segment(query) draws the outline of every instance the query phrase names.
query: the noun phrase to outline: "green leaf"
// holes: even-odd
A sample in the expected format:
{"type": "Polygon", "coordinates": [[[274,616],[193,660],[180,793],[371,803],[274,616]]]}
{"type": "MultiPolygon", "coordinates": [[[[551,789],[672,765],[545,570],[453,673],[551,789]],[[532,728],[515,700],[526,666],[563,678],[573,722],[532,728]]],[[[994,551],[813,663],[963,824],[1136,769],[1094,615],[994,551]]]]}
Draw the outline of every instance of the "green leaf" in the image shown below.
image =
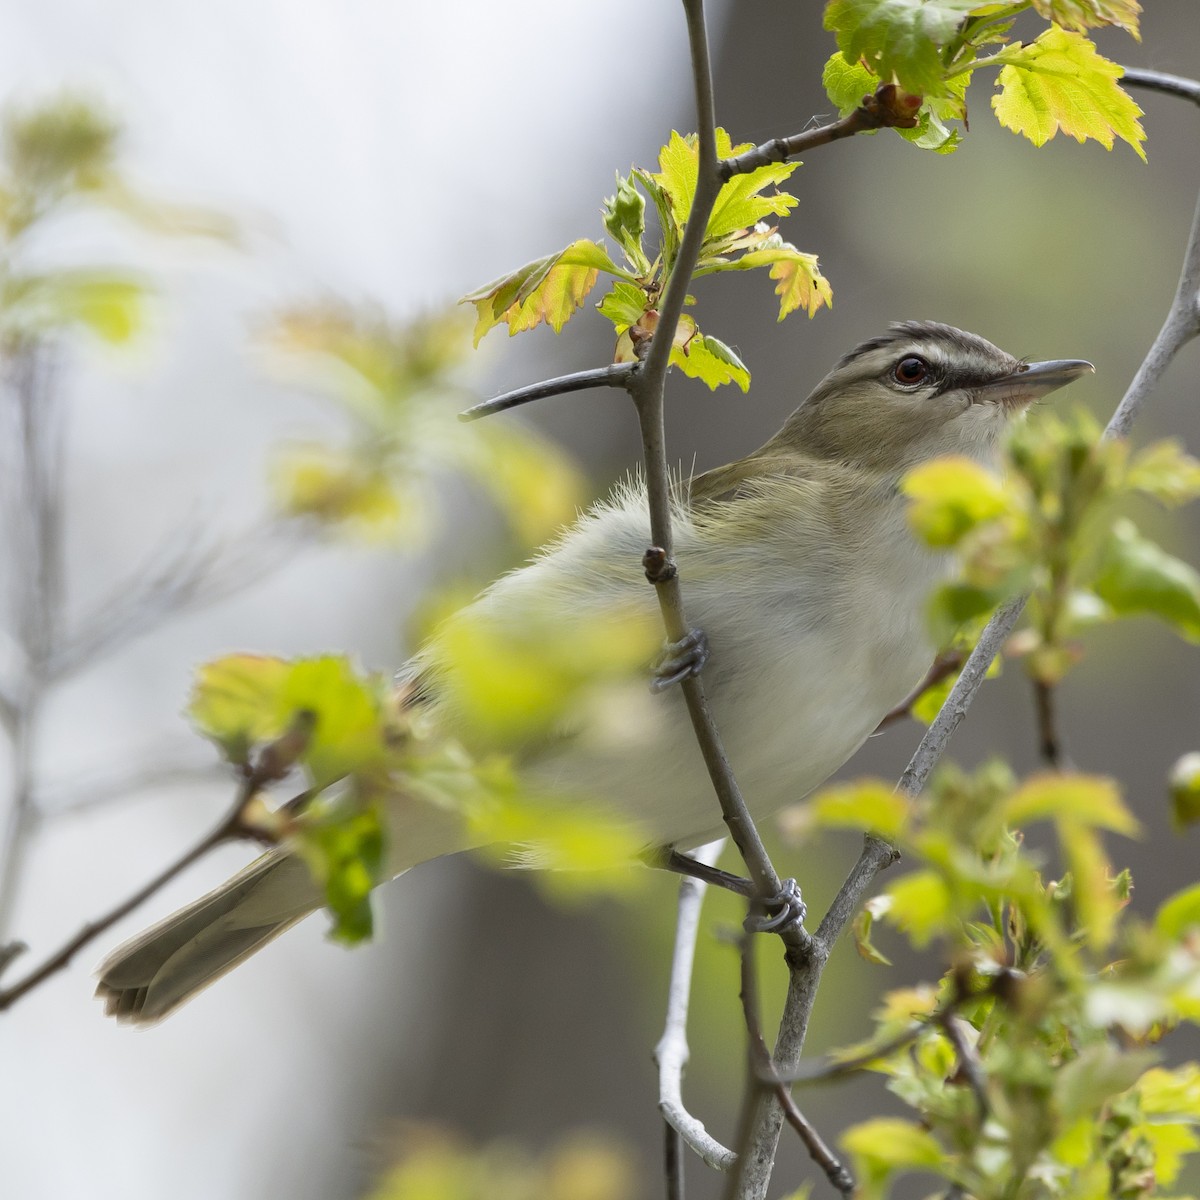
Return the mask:
{"type": "Polygon", "coordinates": [[[390,540],[404,527],[404,513],[400,492],[395,483],[379,465],[360,454],[321,443],[304,443],[285,447],[272,464],[271,479],[280,511],[290,517],[310,517],[330,524],[347,526],[350,531],[370,541],[390,540]]]}
{"type": "Polygon", "coordinates": [[[1200,461],[1185,452],[1181,444],[1173,439],[1162,439],[1137,452],[1129,462],[1125,480],[1126,486],[1169,506],[1176,506],[1200,497],[1200,461]]]}
{"type": "Polygon", "coordinates": [[[848,60],[841,52],[836,52],[828,59],[823,70],[822,82],[829,98],[836,107],[840,116],[848,115],[862,105],[864,100],[875,92],[880,80],[860,59],[848,60]]]}
{"type": "Polygon", "coordinates": [[[619,335],[639,321],[648,308],[649,298],[641,287],[622,281],[616,281],[609,292],[597,306],[599,312],[612,322],[619,335]]]}
{"type": "Polygon", "coordinates": [[[1077,1058],[1064,1064],[1054,1080],[1054,1092],[1057,1109],[1065,1121],[1073,1121],[1080,1117],[1096,1114],[1109,1098],[1132,1087],[1147,1069],[1153,1066],[1158,1057],[1155,1053],[1146,1051],[1123,1051],[1109,1043],[1103,1042],[1082,1048],[1077,1058]]]}
{"type": "Polygon", "coordinates": [[[948,456],[924,463],[909,471],[901,480],[901,491],[913,500],[908,512],[909,524],[929,546],[946,547],[957,545],[965,535],[978,525],[1004,515],[1011,510],[1011,502],[1000,480],[976,461],[962,456],[948,456]]]}
{"type": "Polygon", "coordinates": [[[1190,931],[1200,926],[1200,882],[1173,894],[1162,903],[1155,914],[1154,923],[1156,930],[1167,938],[1178,940],[1190,931]]]}
{"type": "MultiPolygon", "coordinates": [[[[770,215],[785,216],[798,202],[794,196],[779,191],[763,197],[760,193],[767,187],[784,181],[800,166],[798,162],[767,164],[751,172],[735,175],[723,185],[710,215],[705,234],[705,242],[714,241],[736,231],[750,227],[770,215]]],[[[673,130],[669,142],[660,152],[660,171],[652,177],[669,199],[672,221],[676,230],[681,232],[690,211],[698,173],[698,142],[695,135],[683,136],[673,130]]],[[[733,145],[727,132],[720,127],[716,131],[716,146],[718,157],[724,159],[751,149],[752,143],[733,145]]]]}
{"type": "Polygon", "coordinates": [[[604,199],[602,212],[605,227],[638,271],[645,272],[649,269],[649,264],[642,247],[642,240],[645,229],[645,199],[636,186],[634,174],[624,178],[618,173],[616,177],[616,191],[614,196],[604,199]]]}
{"type": "Polygon", "coordinates": [[[1062,27],[1082,32],[1089,28],[1108,25],[1120,27],[1140,41],[1139,17],[1141,6],[1138,0],[1032,0],[1033,8],[1046,19],[1062,27]]]}
{"type": "Polygon", "coordinates": [[[697,332],[683,342],[678,341],[672,348],[670,362],[688,376],[702,381],[713,390],[724,384],[736,383],[744,393],[749,390],[750,378],[749,370],[733,350],[715,337],[697,332]]]}
{"type": "Polygon", "coordinates": [[[1200,821],[1200,752],[1191,752],[1180,757],[1173,766],[1168,777],[1174,823],[1177,829],[1186,828],[1200,821]]]}
{"type": "Polygon", "coordinates": [[[187,712],[188,717],[202,734],[217,743],[227,759],[234,764],[246,763],[253,745],[279,735],[283,729],[279,722],[275,701],[289,667],[283,659],[251,654],[232,654],[202,665],[198,670],[187,712]]]}
{"type": "Polygon", "coordinates": [[[775,292],[781,299],[778,320],[782,320],[792,312],[802,308],[811,319],[822,305],[829,306],[833,303],[830,282],[820,273],[817,255],[803,253],[787,242],[779,246],[753,250],[732,261],[713,266],[713,270],[748,270],[770,265],[770,276],[777,281],[775,292]]]}
{"type": "Polygon", "coordinates": [[[933,870],[922,870],[905,875],[887,888],[887,894],[891,902],[887,916],[896,928],[905,933],[917,948],[925,948],[934,937],[947,931],[954,919],[953,898],[945,880],[933,870]]]}
{"type": "Polygon", "coordinates": [[[874,1118],[851,1127],[844,1132],[840,1140],[843,1147],[852,1154],[860,1165],[860,1173],[876,1177],[878,1169],[903,1170],[936,1169],[943,1164],[945,1157],[944,1151],[932,1135],[915,1123],[897,1118],[874,1118]]]}
{"type": "Polygon", "coordinates": [[[826,9],[824,21],[825,28],[835,33],[839,48],[848,64],[863,60],[882,81],[895,80],[905,91],[922,96],[944,94],[945,88],[941,49],[952,39],[967,14],[980,6],[979,0],[831,0],[826,9]]]}
{"type": "Polygon", "coordinates": [[[878,896],[866,901],[853,923],[852,930],[857,951],[862,958],[877,965],[890,966],[892,962],[872,943],[871,934],[875,921],[886,914],[890,906],[890,899],[885,896],[878,896]]]}
{"type": "Polygon", "coordinates": [[[600,270],[619,277],[630,277],[617,267],[602,248],[588,239],[580,239],[557,254],[538,259],[464,297],[460,302],[474,304],[478,314],[474,335],[476,345],[489,330],[502,322],[507,324],[511,336],[546,322],[557,334],[580,306],[594,285],[600,270]]]}
{"type": "Polygon", "coordinates": [[[327,656],[292,661],[247,654],[233,654],[203,665],[198,672],[187,714],[201,733],[215,741],[232,763],[245,763],[254,747],[277,737],[293,726],[298,714],[310,714],[313,728],[300,757],[315,787],[323,787],[353,771],[372,766],[381,759],[384,748],[378,692],[373,681],[361,679],[345,657],[327,656]]]}
{"type": "Polygon", "coordinates": [[[1116,782],[1105,777],[1063,773],[1047,773],[1032,776],[1004,804],[1004,818],[1007,824],[1019,827],[1031,821],[1068,819],[1086,826],[1106,829],[1129,836],[1137,836],[1140,825],[1122,801],[1116,782]]]}
{"type": "Polygon", "coordinates": [[[875,833],[886,840],[893,841],[900,835],[908,821],[911,805],[907,798],[895,792],[892,786],[882,781],[868,779],[822,789],[810,802],[816,823],[822,828],[849,828],[875,833]]]}
{"type": "Polygon", "coordinates": [[[1132,521],[1122,520],[1114,525],[1112,533],[1102,552],[1093,590],[1119,615],[1151,614],[1167,622],[1189,641],[1200,642],[1200,575],[1188,564],[1170,555],[1155,543],[1141,536],[1132,521]]]}
{"type": "Polygon", "coordinates": [[[355,809],[343,801],[299,822],[295,843],[324,893],[326,905],[335,920],[329,934],[332,939],[348,945],[357,944],[372,937],[374,922],[369,894],[381,880],[385,842],[383,822],[378,807],[373,805],[355,809]]]}
{"type": "Polygon", "coordinates": [[[1116,82],[1124,72],[1119,65],[1103,58],[1084,35],[1053,26],[1032,43],[1001,51],[997,58],[1004,63],[998,79],[999,92],[991,101],[1000,123],[1040,147],[1060,130],[1081,142],[1092,137],[1110,150],[1116,136],[1129,143],[1143,161],[1145,133],[1139,121],[1143,111],[1116,82]]]}
{"type": "Polygon", "coordinates": [[[1074,817],[1059,817],[1058,832],[1065,862],[1070,872],[1071,883],[1070,896],[1086,944],[1094,951],[1104,950],[1112,941],[1118,915],[1127,902],[1127,891],[1111,874],[1111,866],[1098,836],[1089,825],[1074,817]]]}
{"type": "MultiPolygon", "coordinates": [[[[920,148],[942,153],[953,152],[960,139],[959,132],[945,124],[950,120],[961,120],[965,115],[965,92],[970,80],[970,72],[964,72],[946,81],[944,85],[945,96],[926,96],[917,114],[917,125],[912,129],[898,128],[894,131],[920,148]]],[[[826,63],[823,74],[823,84],[832,102],[836,105],[841,116],[845,116],[859,107],[878,87],[880,80],[860,59],[849,63],[841,53],[835,53],[826,63]]]]}

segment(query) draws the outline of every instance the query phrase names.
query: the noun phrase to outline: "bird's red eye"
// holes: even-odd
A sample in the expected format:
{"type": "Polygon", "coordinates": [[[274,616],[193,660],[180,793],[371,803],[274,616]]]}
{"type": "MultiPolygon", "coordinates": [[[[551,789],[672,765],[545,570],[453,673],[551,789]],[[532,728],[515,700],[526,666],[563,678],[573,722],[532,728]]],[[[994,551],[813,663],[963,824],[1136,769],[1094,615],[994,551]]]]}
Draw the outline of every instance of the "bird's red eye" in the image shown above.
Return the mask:
{"type": "Polygon", "coordinates": [[[894,367],[893,376],[896,381],[902,385],[911,386],[922,382],[929,373],[929,364],[921,357],[914,355],[903,357],[894,367]]]}

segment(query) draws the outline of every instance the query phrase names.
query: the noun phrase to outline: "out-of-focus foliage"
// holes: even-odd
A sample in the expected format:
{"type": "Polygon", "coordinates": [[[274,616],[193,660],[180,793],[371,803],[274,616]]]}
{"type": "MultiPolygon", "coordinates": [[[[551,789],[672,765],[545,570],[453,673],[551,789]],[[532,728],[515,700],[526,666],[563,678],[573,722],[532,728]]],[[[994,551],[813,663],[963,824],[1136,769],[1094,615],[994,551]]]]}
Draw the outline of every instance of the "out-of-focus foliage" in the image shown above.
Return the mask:
{"type": "Polygon", "coordinates": [[[32,341],[74,329],[83,329],[110,345],[127,342],[141,329],[149,287],[141,277],[115,265],[43,266],[37,263],[38,242],[50,226],[68,215],[90,209],[114,213],[153,233],[233,238],[233,226],[216,214],[141,196],[123,177],[118,166],[119,128],[113,119],[85,98],[64,95],[34,108],[8,110],[0,123],[0,256],[5,264],[0,274],[0,353],[11,355],[32,341]]]}
{"type": "Polygon", "coordinates": [[[1015,4],[974,0],[828,0],[824,26],[837,37],[838,51],[827,63],[823,82],[831,99],[845,115],[881,84],[891,82],[922,101],[916,129],[897,131],[920,147],[944,153],[954,150],[963,135],[949,122],[967,122],[966,90],[977,68],[1000,67],[992,104],[1000,123],[1041,146],[1060,130],[1082,142],[1091,137],[1111,150],[1116,138],[1124,140],[1144,159],[1141,109],[1117,83],[1123,68],[1101,57],[1085,32],[1095,27],[1118,26],[1138,38],[1140,6],[1136,0],[1019,0],[1015,4]],[[1030,8],[1052,24],[1032,42],[1008,41],[1015,18],[1030,8]]]}
{"type": "MultiPolygon", "coordinates": [[[[492,328],[504,322],[512,335],[545,322],[558,332],[581,305],[602,272],[614,280],[597,307],[612,323],[617,336],[615,362],[635,362],[657,327],[659,301],[670,278],[695,190],[698,171],[697,138],[674,133],[660,152],[657,173],[635,167],[627,177],[617,176],[615,195],[603,201],[603,224],[625,258],[621,267],[595,242],[580,239],[558,254],[536,260],[464,297],[477,310],[476,343],[492,328]],[[645,247],[647,197],[653,205],[659,222],[660,244],[652,256],[645,247]]],[[[812,317],[821,306],[831,304],[831,288],[819,270],[817,258],[783,241],[768,218],[786,216],[798,200],[777,188],[799,167],[799,163],[773,164],[730,178],[723,186],[709,218],[695,277],[730,270],[768,269],[780,300],[779,320],[800,309],[812,317]]],[[[717,338],[701,333],[693,318],[685,314],[677,329],[670,361],[686,375],[703,380],[711,389],[730,382],[747,391],[751,375],[735,351],[717,338]]],[[[734,146],[725,130],[716,129],[717,155],[726,159],[752,148],[749,143],[734,146]]]]}
{"type": "Polygon", "coordinates": [[[661,637],[648,614],[613,613],[607,619],[551,624],[531,613],[519,627],[498,629],[486,619],[486,611],[471,607],[443,622],[422,662],[423,673],[393,686],[356,670],[343,656],[287,660],[251,654],[232,654],[200,667],[188,714],[198,731],[214,742],[228,762],[257,785],[246,798],[245,826],[267,841],[288,841],[302,852],[324,890],[337,938],[352,942],[371,936],[370,892],[381,880],[388,852],[389,810],[403,811],[407,829],[420,830],[422,805],[440,825],[451,815],[461,829],[459,848],[477,847],[494,865],[543,868],[537,879],[555,899],[631,894],[645,874],[636,863],[649,838],[632,822],[617,818],[580,795],[558,796],[523,770],[529,762],[567,737],[621,736],[633,696],[645,697],[650,662],[661,637]],[[273,810],[258,793],[296,769],[304,779],[299,795],[273,810]]]}
{"type": "Polygon", "coordinates": [[[560,450],[527,428],[510,423],[482,422],[465,427],[454,418],[468,398],[454,376],[468,346],[464,324],[450,313],[399,324],[372,306],[355,307],[331,301],[283,312],[274,323],[267,337],[276,369],[333,401],[348,424],[348,436],[340,446],[323,441],[297,442],[280,453],[273,471],[278,502],[286,516],[306,517],[369,539],[417,538],[428,520],[430,488],[448,471],[460,472],[487,491],[523,547],[538,543],[571,518],[584,495],[583,479],[560,450]]]}
{"type": "Polygon", "coordinates": [[[594,1134],[577,1134],[563,1139],[537,1157],[511,1142],[497,1141],[475,1148],[445,1129],[432,1126],[408,1126],[401,1136],[397,1160],[368,1195],[368,1200],[633,1200],[641,1195],[630,1152],[614,1140],[594,1134]]]}
{"type": "Polygon", "coordinates": [[[1200,887],[1170,897],[1149,922],[1129,915],[1131,879],[1111,865],[1101,834],[1136,835],[1137,825],[1111,780],[1076,774],[1040,775],[1019,784],[1003,764],[992,763],[972,775],[944,767],[924,796],[910,801],[873,779],[820,793],[809,802],[810,828],[857,828],[882,834],[899,847],[908,869],[868,904],[854,927],[861,954],[875,963],[888,962],[876,941],[883,926],[919,950],[935,946],[950,967],[939,983],[896,990],[885,997],[870,1038],[837,1053],[844,1060],[865,1060],[913,1112],[913,1119],[870,1119],[850,1129],[843,1140],[858,1170],[860,1196],[885,1196],[898,1175],[915,1171],[984,1200],[1031,1200],[1035,1197],[1140,1196],[1174,1182],[1186,1157],[1200,1149],[1200,1068],[1191,1063],[1169,1071],[1157,1066],[1156,1044],[1178,1024],[1200,1022],[1200,887]],[[1051,826],[1057,862],[1030,847],[1022,832],[1038,823],[1051,826]]]}
{"type": "MultiPolygon", "coordinates": [[[[1032,589],[1027,626],[1010,641],[1009,653],[1023,656],[1031,676],[1048,686],[1059,682],[1081,655],[1083,633],[1122,616],[1147,615],[1160,619],[1189,641],[1200,639],[1200,573],[1140,532],[1128,513],[1147,500],[1174,507],[1200,496],[1200,463],[1170,439],[1135,450],[1120,440],[1103,440],[1097,422],[1082,410],[1060,416],[1046,410],[1017,425],[1009,441],[1003,480],[965,459],[938,459],[913,469],[901,485],[913,501],[908,514],[915,532],[932,547],[957,549],[962,567],[958,578],[934,592],[930,614],[939,643],[961,640],[969,645],[996,603],[1023,590],[1032,589]]],[[[926,717],[936,710],[930,703],[921,710],[926,717]]]]}

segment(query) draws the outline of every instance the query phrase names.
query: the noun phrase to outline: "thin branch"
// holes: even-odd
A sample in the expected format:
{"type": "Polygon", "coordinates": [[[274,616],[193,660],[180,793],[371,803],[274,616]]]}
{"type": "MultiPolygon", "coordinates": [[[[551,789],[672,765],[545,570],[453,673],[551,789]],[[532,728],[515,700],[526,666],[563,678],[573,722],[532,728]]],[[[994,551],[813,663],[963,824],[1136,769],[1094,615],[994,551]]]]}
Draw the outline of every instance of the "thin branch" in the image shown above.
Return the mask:
{"type": "Polygon", "coordinates": [[[96,809],[151,789],[176,787],[183,784],[212,782],[227,777],[227,771],[218,762],[196,763],[166,761],[104,775],[85,775],[38,790],[36,798],[40,819],[47,821],[96,809]]]}
{"type": "MultiPolygon", "coordinates": [[[[698,117],[698,162],[696,188],[679,249],[659,310],[659,321],[641,370],[630,379],[630,393],[636,405],[642,440],[652,544],[644,560],[648,580],[655,586],[668,639],[676,643],[692,632],[686,618],[676,565],[671,524],[671,490],[665,447],[664,416],[665,381],[676,330],[702,246],[709,217],[722,186],[715,142],[715,109],[703,0],[683,0],[687,22],[698,117]]],[[[759,895],[767,900],[779,894],[782,886],[746,806],[725,753],[700,676],[691,676],[680,683],[692,724],[729,833],[742,856],[759,895]]],[[[784,931],[785,938],[797,938],[797,929],[784,931]]]]}
{"type": "MultiPolygon", "coordinates": [[[[678,913],[669,984],[665,1029],[653,1053],[659,1074],[659,1108],[667,1125],[678,1133],[686,1143],[709,1166],[722,1171],[730,1169],[735,1157],[733,1152],[711,1137],[700,1122],[687,1111],[682,1099],[682,1076],[689,1057],[686,1028],[699,919],[706,885],[695,878],[686,877],[680,883],[678,913]]],[[[694,855],[697,861],[711,865],[717,860],[724,845],[722,840],[700,848],[694,855]]]]}
{"type": "Polygon", "coordinates": [[[1033,689],[1038,738],[1039,753],[1046,766],[1053,771],[1061,771],[1063,763],[1063,750],[1057,722],[1055,685],[1036,677],[1031,680],[1033,689]]]}
{"type": "Polygon", "coordinates": [[[872,95],[864,96],[862,105],[838,121],[788,137],[773,139],[735,157],[722,161],[719,167],[720,177],[724,182],[737,174],[748,173],[763,166],[785,161],[810,149],[865,132],[885,127],[914,128],[917,123],[916,115],[921,103],[921,98],[904,94],[893,84],[884,84],[872,95]]]}
{"type": "Polygon", "coordinates": [[[762,1032],[757,993],[757,981],[754,959],[755,937],[745,933],[740,940],[741,962],[741,998],[748,1039],[749,1076],[742,1124],[744,1135],[735,1175],[731,1182],[729,1195],[736,1196],[743,1194],[744,1176],[753,1164],[754,1113],[762,1096],[767,1093],[778,1103],[787,1122],[798,1134],[814,1162],[821,1168],[832,1186],[844,1196],[851,1196],[855,1187],[854,1179],[794,1102],[788,1086],[779,1076],[762,1032]]]}
{"type": "Polygon", "coordinates": [[[976,1099],[981,1122],[986,1120],[991,1110],[987,1089],[987,1078],[977,1052],[967,1039],[966,1030],[971,1026],[948,1010],[941,1017],[939,1023],[956,1052],[960,1074],[965,1077],[976,1099]]]}
{"type": "MultiPolygon", "coordinates": [[[[100,917],[84,925],[80,931],[40,965],[15,984],[0,991],[0,1012],[5,1011],[20,998],[68,965],[77,952],[143,903],[188,867],[225,842],[245,839],[271,844],[272,840],[257,823],[247,818],[248,810],[266,786],[283,778],[289,773],[303,752],[312,734],[314,720],[311,713],[301,710],[295,716],[291,724],[278,738],[262,747],[253,763],[243,766],[243,776],[233,805],[217,826],[134,894],[100,917]]],[[[309,800],[312,793],[304,792],[281,807],[283,811],[295,812],[309,800]]]]}
{"type": "Polygon", "coordinates": [[[168,534],[144,562],[85,615],[76,629],[55,651],[48,662],[48,676],[58,681],[136,638],[143,637],[163,622],[238,594],[279,568],[301,548],[303,523],[287,523],[265,518],[238,535],[205,538],[197,522],[190,520],[168,534]]]}
{"type": "Polygon", "coordinates": [[[459,414],[459,420],[469,422],[534,401],[577,391],[602,387],[627,388],[640,363],[619,363],[569,374],[513,390],[476,405],[459,414]]]}
{"type": "MultiPolygon", "coordinates": [[[[789,984],[779,1031],[771,1057],[778,1078],[788,1079],[798,1073],[811,1012],[829,954],[879,872],[895,862],[899,856],[895,848],[880,839],[867,835],[859,858],[828,908],[805,955],[789,954],[789,984]]],[[[765,1095],[756,1104],[747,1162],[737,1200],[762,1200],[768,1189],[780,1135],[787,1113],[775,1095],[765,1095]]]]}
{"type": "Polygon", "coordinates": [[[1147,69],[1135,68],[1125,68],[1121,79],[1121,83],[1157,91],[1183,98],[1200,105],[1200,82],[1188,78],[1147,69]]]}
{"type": "Polygon", "coordinates": [[[234,839],[251,836],[242,821],[243,812],[252,793],[243,788],[233,809],[213,830],[131,896],[98,918],[87,923],[57,951],[15,984],[0,990],[0,1012],[5,1011],[30,991],[69,965],[76,953],[150,898],[174,878],[217,846],[234,839]]]}

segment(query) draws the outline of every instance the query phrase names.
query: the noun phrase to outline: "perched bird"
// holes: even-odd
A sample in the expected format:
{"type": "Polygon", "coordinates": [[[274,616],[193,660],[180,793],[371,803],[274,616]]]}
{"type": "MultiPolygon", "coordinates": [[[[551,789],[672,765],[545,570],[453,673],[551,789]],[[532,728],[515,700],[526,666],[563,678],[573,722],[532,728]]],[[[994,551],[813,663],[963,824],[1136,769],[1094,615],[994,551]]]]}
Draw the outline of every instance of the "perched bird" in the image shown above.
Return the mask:
{"type": "MultiPolygon", "coordinates": [[[[849,758],[888,712],[919,683],[934,657],[923,616],[925,597],[950,564],[911,535],[898,481],[916,463],[949,453],[993,461],[1004,427],[1030,403],[1093,369],[1081,360],[1023,363],[980,337],[937,323],[905,322],[847,353],[764,446],[744,458],[682,483],[675,499],[676,552],[689,619],[705,633],[712,654],[702,674],[715,718],[752,813],[761,818],[813,790],[849,758]]],[[[304,861],[283,847],[267,854],[215,890],[121,946],[100,966],[98,991],[111,1014],[137,1024],[156,1021],[323,903],[304,861]]],[[[677,687],[647,695],[636,718],[614,736],[565,735],[527,751],[531,774],[560,795],[573,791],[634,820],[654,846],[687,849],[716,836],[722,820],[677,687]]],[[[631,483],[597,506],[532,562],[500,579],[465,611],[499,637],[517,636],[534,621],[580,628],[622,606],[657,611],[640,566],[649,536],[643,491],[631,483]]],[[[388,818],[390,874],[467,846],[462,819],[431,806],[397,803],[388,818]]],[[[459,719],[436,640],[404,673],[404,693],[452,735],[459,719]]]]}

